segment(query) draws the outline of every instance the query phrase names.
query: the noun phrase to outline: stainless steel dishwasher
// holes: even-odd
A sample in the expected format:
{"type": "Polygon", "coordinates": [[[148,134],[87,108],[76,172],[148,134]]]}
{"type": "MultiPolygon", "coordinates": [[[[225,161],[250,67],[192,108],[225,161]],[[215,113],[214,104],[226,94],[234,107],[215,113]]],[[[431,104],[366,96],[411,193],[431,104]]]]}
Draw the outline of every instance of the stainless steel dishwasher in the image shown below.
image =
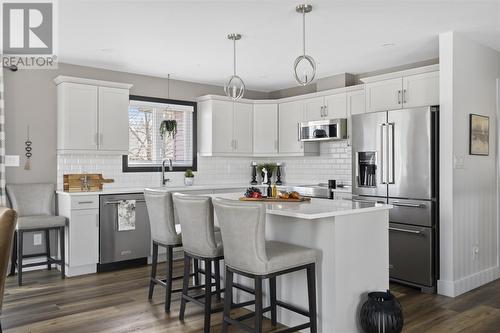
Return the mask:
{"type": "Polygon", "coordinates": [[[149,220],[143,193],[132,193],[130,194],[108,195],[101,195],[100,200],[99,221],[100,225],[99,232],[99,261],[98,270],[99,272],[147,264],[147,258],[150,254],[150,249],[151,245],[149,220]],[[122,200],[135,200],[135,230],[118,231],[118,206],[122,200]]]}

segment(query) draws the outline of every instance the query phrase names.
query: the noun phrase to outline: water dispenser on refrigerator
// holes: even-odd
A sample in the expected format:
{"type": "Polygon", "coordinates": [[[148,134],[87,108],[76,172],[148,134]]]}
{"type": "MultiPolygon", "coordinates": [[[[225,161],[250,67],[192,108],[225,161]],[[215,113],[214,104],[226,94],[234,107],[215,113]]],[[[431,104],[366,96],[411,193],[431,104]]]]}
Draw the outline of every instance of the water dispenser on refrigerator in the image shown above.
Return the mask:
{"type": "Polygon", "coordinates": [[[371,151],[369,152],[358,152],[357,161],[357,185],[360,187],[373,187],[377,186],[376,175],[377,166],[376,163],[376,151],[371,151]]]}

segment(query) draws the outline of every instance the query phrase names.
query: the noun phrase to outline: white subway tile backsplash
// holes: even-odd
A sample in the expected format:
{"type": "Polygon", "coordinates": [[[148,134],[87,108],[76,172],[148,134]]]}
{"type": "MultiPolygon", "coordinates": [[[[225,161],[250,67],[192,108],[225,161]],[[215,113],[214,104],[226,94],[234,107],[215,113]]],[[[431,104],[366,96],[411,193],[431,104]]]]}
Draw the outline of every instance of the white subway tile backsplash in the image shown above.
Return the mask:
{"type": "MultiPolygon", "coordinates": [[[[305,183],[310,184],[314,183],[325,182],[329,179],[336,179],[338,183],[351,184],[351,148],[346,141],[340,142],[321,142],[320,147],[320,156],[306,157],[249,158],[241,157],[198,157],[198,169],[195,173],[195,184],[219,184],[242,183],[248,182],[251,177],[251,161],[259,163],[268,162],[283,162],[282,178],[285,183],[305,183]]],[[[58,181],[57,179],[58,188],[63,188],[63,174],[72,173],[103,173],[104,177],[115,179],[114,183],[105,185],[109,187],[136,187],[159,186],[161,177],[160,173],[122,173],[122,157],[115,155],[94,155],[77,154],[73,155],[58,155],[57,159],[58,181]]],[[[183,172],[169,172],[166,176],[172,180],[171,185],[183,185],[183,172]]]]}

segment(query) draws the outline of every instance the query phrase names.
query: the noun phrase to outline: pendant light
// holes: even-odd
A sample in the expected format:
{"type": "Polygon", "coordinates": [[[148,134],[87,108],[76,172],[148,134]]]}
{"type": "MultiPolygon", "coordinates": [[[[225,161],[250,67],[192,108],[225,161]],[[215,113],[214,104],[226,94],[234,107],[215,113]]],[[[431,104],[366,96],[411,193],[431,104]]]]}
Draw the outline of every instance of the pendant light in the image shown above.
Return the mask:
{"type": "Polygon", "coordinates": [[[241,35],[236,33],[232,33],[227,36],[228,39],[233,41],[233,75],[229,77],[224,87],[225,94],[229,97],[235,100],[241,99],[244,95],[245,91],[245,85],[243,81],[240,77],[236,75],[236,41],[241,39],[241,35]]]}
{"type": "Polygon", "coordinates": [[[307,4],[301,4],[296,7],[296,11],[302,14],[303,18],[303,50],[302,55],[296,58],[294,62],[293,69],[295,79],[299,85],[303,86],[307,85],[313,81],[316,74],[316,64],[313,58],[306,54],[305,43],[306,36],[305,35],[305,14],[312,11],[312,6],[307,4]]]}

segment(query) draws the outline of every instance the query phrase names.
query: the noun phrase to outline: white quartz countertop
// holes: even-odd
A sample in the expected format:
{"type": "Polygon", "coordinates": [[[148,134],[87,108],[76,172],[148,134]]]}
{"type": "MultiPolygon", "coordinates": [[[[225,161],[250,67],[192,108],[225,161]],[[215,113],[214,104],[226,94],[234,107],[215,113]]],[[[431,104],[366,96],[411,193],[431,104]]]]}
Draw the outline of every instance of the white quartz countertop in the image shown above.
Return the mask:
{"type": "MultiPolygon", "coordinates": [[[[391,205],[368,202],[356,202],[348,200],[339,200],[319,199],[313,198],[309,201],[299,202],[278,202],[268,203],[262,202],[262,204],[266,205],[266,214],[278,215],[297,218],[310,220],[326,218],[344,215],[349,215],[389,209],[394,207],[391,205]]],[[[241,197],[241,193],[228,193],[226,194],[213,194],[209,196],[237,200],[241,197]]],[[[249,202],[249,204],[254,204],[257,202],[249,202]]]]}

